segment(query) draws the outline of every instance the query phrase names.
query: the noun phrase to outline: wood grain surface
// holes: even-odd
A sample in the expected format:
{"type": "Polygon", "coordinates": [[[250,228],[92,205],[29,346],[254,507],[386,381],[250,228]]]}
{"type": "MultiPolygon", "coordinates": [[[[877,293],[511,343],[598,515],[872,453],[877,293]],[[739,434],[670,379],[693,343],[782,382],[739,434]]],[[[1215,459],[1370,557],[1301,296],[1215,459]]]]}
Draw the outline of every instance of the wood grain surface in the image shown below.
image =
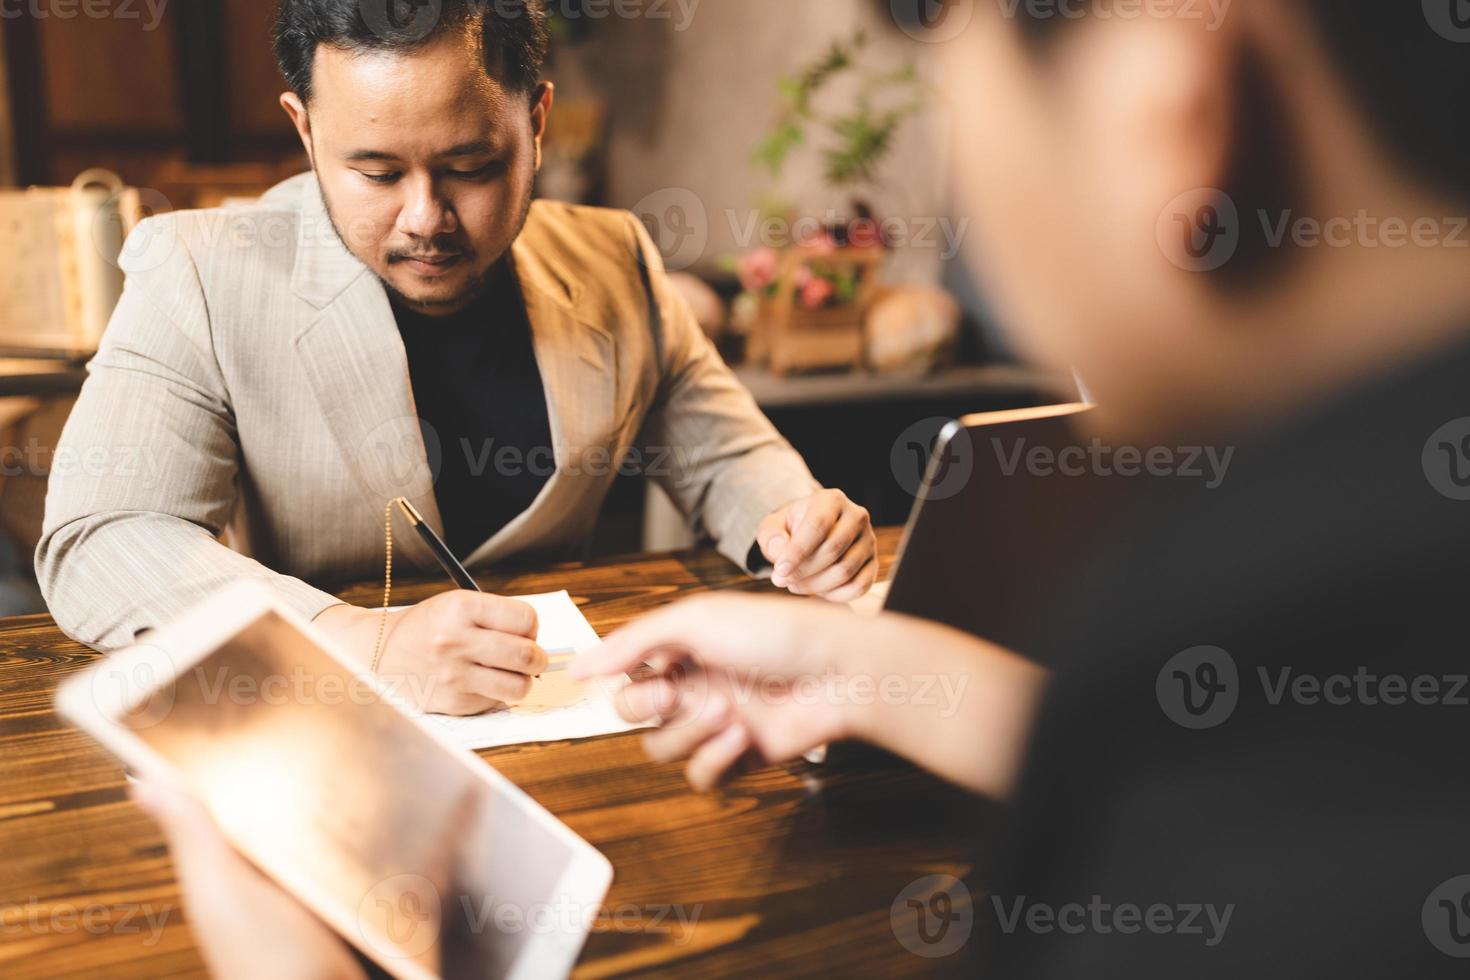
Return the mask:
{"type": "MultiPolygon", "coordinates": [[[[987,871],[975,857],[998,815],[994,808],[899,761],[869,751],[822,767],[799,762],[742,776],[714,794],[695,793],[684,782],[680,766],[653,764],[643,755],[636,733],[582,741],[492,749],[479,754],[608,856],[617,878],[578,965],[577,976],[903,975],[957,972],[974,939],[956,955],[932,958],[912,934],[912,916],[893,918],[889,910],[906,886],[930,874],[954,874],[978,897],[987,871]]],[[[0,620],[0,976],[14,978],[75,976],[119,978],[203,975],[161,836],[149,818],[127,798],[122,768],[89,738],[56,717],[51,701],[58,681],[96,659],[96,653],[65,638],[47,615],[0,620]]],[[[568,589],[601,635],[666,601],[712,589],[767,590],[714,553],[701,551],[546,567],[478,577],[487,592],[522,594],[568,589]]],[[[395,582],[395,601],[417,601],[446,588],[443,582],[395,582]]],[[[370,606],[380,599],[380,585],[368,584],[340,592],[348,600],[370,606]]],[[[879,535],[886,571],[899,536],[888,529],[879,535]]]]}

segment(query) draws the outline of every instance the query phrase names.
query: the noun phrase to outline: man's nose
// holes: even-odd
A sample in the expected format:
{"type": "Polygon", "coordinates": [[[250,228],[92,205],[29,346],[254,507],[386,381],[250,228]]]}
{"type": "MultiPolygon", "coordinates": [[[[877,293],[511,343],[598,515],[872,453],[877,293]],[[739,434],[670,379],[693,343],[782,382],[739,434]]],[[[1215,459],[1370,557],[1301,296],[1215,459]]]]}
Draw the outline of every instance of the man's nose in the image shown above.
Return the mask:
{"type": "Polygon", "coordinates": [[[430,238],[455,232],[458,228],[457,218],[451,205],[440,193],[433,180],[427,176],[404,182],[407,194],[399,216],[399,232],[417,238],[430,238]]]}

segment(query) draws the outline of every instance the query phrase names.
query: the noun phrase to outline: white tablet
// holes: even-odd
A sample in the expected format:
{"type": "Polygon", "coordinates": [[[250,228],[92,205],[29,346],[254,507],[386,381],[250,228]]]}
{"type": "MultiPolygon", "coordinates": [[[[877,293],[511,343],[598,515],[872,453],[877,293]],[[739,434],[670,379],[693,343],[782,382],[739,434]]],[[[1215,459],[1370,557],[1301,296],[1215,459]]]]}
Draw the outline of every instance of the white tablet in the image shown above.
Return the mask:
{"type": "Polygon", "coordinates": [[[382,968],[399,978],[563,976],[569,973],[604,900],[613,872],[607,859],[483,761],[451,744],[438,730],[400,710],[379,680],[351,666],[317,630],[257,583],[231,585],[173,624],[67,680],[57,694],[58,710],[140,774],[187,787],[207,808],[232,844],[382,968]]]}

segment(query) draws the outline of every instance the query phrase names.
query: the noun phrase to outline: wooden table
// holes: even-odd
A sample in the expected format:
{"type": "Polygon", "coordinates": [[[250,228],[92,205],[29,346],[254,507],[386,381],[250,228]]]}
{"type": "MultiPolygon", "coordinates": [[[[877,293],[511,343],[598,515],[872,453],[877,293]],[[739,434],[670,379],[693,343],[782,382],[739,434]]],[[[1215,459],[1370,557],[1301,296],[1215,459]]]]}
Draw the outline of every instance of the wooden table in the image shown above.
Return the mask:
{"type": "MultiPolygon", "coordinates": [[[[976,845],[998,816],[996,809],[897,760],[880,757],[823,767],[799,763],[742,776],[715,795],[692,792],[678,765],[654,765],[642,754],[636,733],[577,742],[503,748],[479,754],[608,856],[616,870],[605,922],[589,939],[576,974],[592,978],[627,973],[707,976],[821,974],[844,976],[954,972],[960,955],[934,960],[913,954],[895,937],[889,907],[908,884],[928,874],[951,873],[981,895],[976,845]],[[683,927],[659,910],[673,907],[694,925],[683,927]]],[[[110,756],[54,714],[51,697],[59,679],[95,660],[96,653],[63,637],[47,615],[0,620],[0,977],[158,977],[202,974],[161,836],[149,818],[127,798],[122,770],[110,756]]],[[[712,551],[645,556],[480,577],[483,588],[511,595],[568,588],[600,634],[674,598],[714,589],[765,590],[712,551]]],[[[402,598],[415,602],[445,588],[439,581],[402,584],[402,598]]],[[[344,599],[370,606],[381,593],[377,584],[345,590],[344,599]]],[[[897,530],[880,534],[885,569],[897,545],[897,530]]]]}

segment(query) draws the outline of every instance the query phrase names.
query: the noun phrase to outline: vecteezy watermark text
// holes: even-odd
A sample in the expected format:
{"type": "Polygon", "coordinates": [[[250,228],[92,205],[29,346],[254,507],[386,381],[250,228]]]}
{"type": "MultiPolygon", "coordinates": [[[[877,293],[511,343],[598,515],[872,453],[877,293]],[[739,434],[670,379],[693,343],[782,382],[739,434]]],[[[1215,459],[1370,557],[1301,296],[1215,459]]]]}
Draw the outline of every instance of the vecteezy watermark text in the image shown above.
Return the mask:
{"type": "Polygon", "coordinates": [[[1133,478],[1142,476],[1202,479],[1207,489],[1216,489],[1223,483],[1235,451],[1234,447],[1192,446],[1168,447],[1109,446],[1099,438],[1094,438],[1086,445],[1074,445],[1057,449],[1047,445],[1030,443],[1024,438],[1009,440],[993,436],[990,440],[1003,476],[1014,476],[1023,469],[1031,476],[1046,477],[1057,475],[1072,478],[1088,476],[1133,478]]]}
{"type": "Polygon", "coordinates": [[[1210,31],[1218,30],[1224,23],[1233,0],[995,0],[1003,15],[1012,19],[1023,13],[1031,20],[1061,19],[1078,20],[1084,17],[1101,20],[1165,20],[1200,21],[1210,31]]]}
{"type": "Polygon", "coordinates": [[[1440,249],[1470,249],[1470,215],[1403,215],[1377,214],[1365,208],[1350,214],[1307,215],[1291,209],[1279,210],[1257,209],[1253,217],[1260,229],[1251,229],[1252,219],[1242,213],[1231,196],[1218,188],[1205,187],[1183,192],[1164,206],[1155,228],[1158,245],[1167,259],[1182,270],[1204,273],[1219,270],[1233,260],[1246,240],[1248,230],[1259,244],[1268,250],[1363,249],[1369,250],[1440,249]]]}
{"type": "Polygon", "coordinates": [[[148,947],[156,945],[170,921],[183,921],[183,908],[172,903],[123,902],[78,904],[71,902],[43,900],[33,897],[24,904],[0,903],[0,935],[66,935],[80,933],[91,935],[141,935],[141,945],[148,947]]]}
{"type": "MultiPolygon", "coordinates": [[[[1285,704],[1328,709],[1358,706],[1375,708],[1416,707],[1470,707],[1470,673],[1432,674],[1379,673],[1364,666],[1328,674],[1301,672],[1289,665],[1271,667],[1258,665],[1253,674],[1260,688],[1261,702],[1271,709],[1285,704]]],[[[1218,727],[1232,716],[1244,691],[1244,678],[1233,656],[1218,646],[1195,646],[1172,656],[1156,677],[1156,697],[1166,716],[1182,727],[1197,730],[1218,727]]]]}
{"type": "Polygon", "coordinates": [[[81,17],[89,19],[142,20],[146,14],[147,20],[141,28],[149,32],[157,29],[161,22],[169,0],[0,0],[0,19],[11,20],[23,18],[69,20],[81,17]]]}
{"type": "Polygon", "coordinates": [[[991,901],[1001,930],[1008,935],[1020,931],[1042,934],[1061,933],[1068,935],[1094,934],[1103,935],[1115,934],[1130,935],[1146,932],[1155,935],[1200,936],[1205,947],[1217,947],[1224,939],[1235,910],[1234,903],[1219,907],[1210,903],[1155,903],[1144,906],[1132,902],[1111,903],[1094,894],[1086,904],[1078,902],[1055,905],[1029,901],[1025,895],[1008,901],[1000,896],[992,896],[991,901]]]}

